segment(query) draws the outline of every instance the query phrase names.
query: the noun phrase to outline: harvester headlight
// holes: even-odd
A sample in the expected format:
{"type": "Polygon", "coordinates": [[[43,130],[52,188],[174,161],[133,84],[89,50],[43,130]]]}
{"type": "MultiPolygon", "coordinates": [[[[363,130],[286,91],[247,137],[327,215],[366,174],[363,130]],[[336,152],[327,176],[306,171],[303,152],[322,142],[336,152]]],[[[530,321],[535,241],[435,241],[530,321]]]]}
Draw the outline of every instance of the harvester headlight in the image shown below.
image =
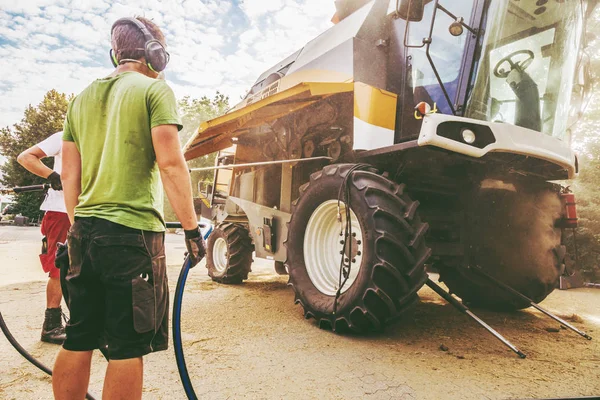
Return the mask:
{"type": "Polygon", "coordinates": [[[465,143],[466,142],[468,144],[472,144],[474,143],[476,139],[476,135],[475,134],[472,130],[468,129],[463,129],[462,132],[462,137],[465,143]]]}

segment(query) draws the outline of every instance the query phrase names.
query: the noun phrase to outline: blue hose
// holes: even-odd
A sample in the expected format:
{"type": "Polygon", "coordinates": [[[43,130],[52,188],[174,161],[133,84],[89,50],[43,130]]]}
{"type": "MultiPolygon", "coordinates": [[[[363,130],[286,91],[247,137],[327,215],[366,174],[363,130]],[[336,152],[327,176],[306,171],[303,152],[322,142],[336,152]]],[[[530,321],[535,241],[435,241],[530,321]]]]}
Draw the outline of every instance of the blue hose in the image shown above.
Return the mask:
{"type": "Polygon", "coordinates": [[[183,293],[188,274],[191,267],[191,262],[189,254],[186,257],[180,273],[175,292],[173,308],[173,314],[172,329],[174,348],[177,366],[181,380],[183,386],[188,399],[193,400],[197,400],[198,399],[190,379],[185,360],[185,358],[182,346],[181,331],[181,314],[183,293]]]}
{"type": "MultiPolygon", "coordinates": [[[[181,315],[183,295],[185,285],[190,268],[192,268],[190,256],[188,255],[185,259],[177,283],[173,303],[172,330],[174,351],[178,370],[186,395],[189,400],[197,400],[198,398],[194,390],[187,368],[182,345],[181,332],[181,315]]],[[[210,226],[204,236],[205,241],[212,231],[212,226],[210,226]]]]}

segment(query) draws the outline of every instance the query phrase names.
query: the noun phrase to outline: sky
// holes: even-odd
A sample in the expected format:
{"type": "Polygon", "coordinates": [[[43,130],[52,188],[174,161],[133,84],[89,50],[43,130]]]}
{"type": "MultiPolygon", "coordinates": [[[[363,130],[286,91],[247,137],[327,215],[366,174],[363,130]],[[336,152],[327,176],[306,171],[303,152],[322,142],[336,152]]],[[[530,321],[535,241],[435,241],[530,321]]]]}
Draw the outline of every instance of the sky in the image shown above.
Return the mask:
{"type": "Polygon", "coordinates": [[[309,41],[333,25],[331,19],[335,11],[334,0],[124,0],[120,1],[100,0],[0,0],[0,123],[1,128],[21,121],[26,106],[38,104],[48,90],[53,89],[69,94],[78,94],[93,80],[108,75],[113,69],[109,57],[111,25],[117,18],[141,15],[153,20],[164,31],[171,60],[165,72],[167,80],[178,98],[188,95],[194,97],[213,96],[217,90],[229,96],[232,104],[236,104],[262,72],[302,47],[309,41]]]}

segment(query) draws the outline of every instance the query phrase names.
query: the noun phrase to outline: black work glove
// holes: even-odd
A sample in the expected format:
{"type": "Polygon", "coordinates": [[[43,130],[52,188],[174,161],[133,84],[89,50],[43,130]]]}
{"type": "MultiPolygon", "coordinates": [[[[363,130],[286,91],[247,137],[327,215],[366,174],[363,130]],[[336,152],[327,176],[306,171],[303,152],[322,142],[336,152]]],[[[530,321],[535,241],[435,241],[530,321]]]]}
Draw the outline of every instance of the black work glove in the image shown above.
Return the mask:
{"type": "Polygon", "coordinates": [[[61,191],[63,190],[60,175],[55,171],[53,171],[46,179],[49,181],[52,189],[57,191],[61,191]]]}
{"type": "Polygon", "coordinates": [[[185,236],[185,240],[187,251],[191,259],[192,267],[196,265],[203,259],[206,254],[206,246],[205,242],[203,238],[199,226],[195,229],[189,230],[184,230],[185,236]]]}

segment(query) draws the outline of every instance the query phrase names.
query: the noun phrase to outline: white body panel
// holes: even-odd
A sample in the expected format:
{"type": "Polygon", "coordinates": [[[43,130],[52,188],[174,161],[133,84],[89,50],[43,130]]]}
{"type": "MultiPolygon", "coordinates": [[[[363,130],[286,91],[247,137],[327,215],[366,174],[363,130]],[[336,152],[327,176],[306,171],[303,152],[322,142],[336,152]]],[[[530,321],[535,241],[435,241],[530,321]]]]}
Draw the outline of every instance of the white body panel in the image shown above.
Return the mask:
{"type": "Polygon", "coordinates": [[[357,35],[373,6],[374,1],[372,1],[333,27],[326,31],[310,42],[304,47],[294,63],[286,75],[290,75],[300,70],[312,61],[317,59],[336,47],[357,35]]]}
{"type": "Polygon", "coordinates": [[[548,161],[558,165],[567,170],[569,179],[576,177],[576,156],[567,143],[561,140],[542,133],[509,124],[489,122],[441,114],[430,114],[424,117],[418,141],[418,146],[434,146],[442,148],[458,153],[478,158],[492,152],[503,152],[530,156],[548,161]],[[437,135],[437,128],[439,124],[446,121],[460,121],[487,126],[491,129],[496,141],[482,149],[437,135]]]}
{"type": "Polygon", "coordinates": [[[370,124],[354,116],[354,135],[353,150],[371,150],[394,145],[394,130],[385,128],[370,124]]]}

